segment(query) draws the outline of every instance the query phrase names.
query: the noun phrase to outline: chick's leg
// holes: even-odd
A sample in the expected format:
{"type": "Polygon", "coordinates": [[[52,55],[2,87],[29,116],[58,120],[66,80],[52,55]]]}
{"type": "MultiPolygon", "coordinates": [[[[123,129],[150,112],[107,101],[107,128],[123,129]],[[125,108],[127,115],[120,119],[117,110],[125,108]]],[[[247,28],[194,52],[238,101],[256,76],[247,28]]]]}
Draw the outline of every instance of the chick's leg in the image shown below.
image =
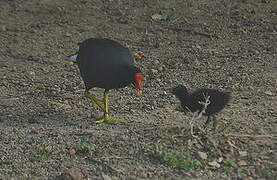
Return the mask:
{"type": "Polygon", "coordinates": [[[212,130],[215,131],[216,130],[218,122],[215,116],[216,115],[212,115],[207,117],[207,121],[205,123],[205,128],[207,128],[207,127],[211,121],[213,122],[212,127],[213,125],[212,130]]]}
{"type": "Polygon", "coordinates": [[[104,105],[100,102],[99,101],[96,96],[95,96],[87,90],[84,92],[84,97],[85,97],[91,100],[92,102],[93,107],[96,107],[97,106],[103,110],[105,110],[104,105]]]}
{"type": "Polygon", "coordinates": [[[106,123],[111,123],[122,122],[122,120],[118,120],[110,118],[108,106],[108,91],[105,90],[104,95],[104,113],[103,117],[96,121],[96,122],[101,123],[105,122],[106,123]]]}

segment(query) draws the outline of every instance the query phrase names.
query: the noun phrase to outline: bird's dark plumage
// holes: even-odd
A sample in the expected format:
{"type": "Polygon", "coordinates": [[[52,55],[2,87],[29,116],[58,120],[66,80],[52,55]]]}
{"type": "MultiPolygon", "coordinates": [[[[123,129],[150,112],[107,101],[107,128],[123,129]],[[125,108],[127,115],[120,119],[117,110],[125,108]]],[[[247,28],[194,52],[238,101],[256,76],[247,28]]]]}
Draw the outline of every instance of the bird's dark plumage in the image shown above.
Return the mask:
{"type": "Polygon", "coordinates": [[[198,102],[205,102],[205,98],[204,95],[206,96],[210,96],[209,100],[210,102],[204,114],[202,115],[210,116],[215,114],[222,110],[229,101],[230,99],[230,94],[213,89],[200,89],[191,93],[188,92],[185,86],[179,85],[171,90],[174,95],[181,101],[181,105],[184,109],[188,109],[192,112],[201,111],[204,107],[204,105],[198,102]]]}
{"type": "Polygon", "coordinates": [[[140,69],[134,66],[134,61],[132,56],[128,49],[117,42],[109,39],[96,39],[92,38],[84,41],[80,43],[79,50],[77,58],[77,63],[80,70],[81,76],[83,79],[87,90],[88,90],[94,87],[104,88],[106,90],[125,87],[131,83],[134,83],[134,75],[137,73],[141,73],[140,69]]]}
{"type": "Polygon", "coordinates": [[[79,44],[79,51],[69,57],[71,61],[77,63],[80,71],[81,76],[84,82],[86,90],[84,94],[87,98],[91,99],[92,103],[97,106],[101,108],[104,112],[103,118],[102,118],[96,122],[120,122],[120,121],[111,119],[109,115],[108,100],[108,93],[110,89],[122,88],[130,84],[134,84],[137,91],[141,94],[141,86],[143,78],[143,75],[141,71],[138,67],[134,66],[134,60],[131,54],[128,49],[117,42],[109,39],[99,39],[91,38],[86,40],[79,44]],[[93,87],[97,87],[105,89],[104,94],[103,103],[99,102],[98,98],[88,91],[93,87]]]}

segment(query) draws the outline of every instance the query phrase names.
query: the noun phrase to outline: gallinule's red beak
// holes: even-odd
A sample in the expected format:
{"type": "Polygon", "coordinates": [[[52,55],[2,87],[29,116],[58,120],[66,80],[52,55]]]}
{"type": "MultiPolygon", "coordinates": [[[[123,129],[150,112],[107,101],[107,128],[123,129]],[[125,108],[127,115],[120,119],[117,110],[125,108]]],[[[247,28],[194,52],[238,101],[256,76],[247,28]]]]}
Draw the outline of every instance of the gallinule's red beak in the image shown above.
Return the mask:
{"type": "Polygon", "coordinates": [[[141,95],[142,93],[142,83],[144,76],[142,73],[136,73],[135,76],[135,88],[137,92],[138,95],[141,95]]]}

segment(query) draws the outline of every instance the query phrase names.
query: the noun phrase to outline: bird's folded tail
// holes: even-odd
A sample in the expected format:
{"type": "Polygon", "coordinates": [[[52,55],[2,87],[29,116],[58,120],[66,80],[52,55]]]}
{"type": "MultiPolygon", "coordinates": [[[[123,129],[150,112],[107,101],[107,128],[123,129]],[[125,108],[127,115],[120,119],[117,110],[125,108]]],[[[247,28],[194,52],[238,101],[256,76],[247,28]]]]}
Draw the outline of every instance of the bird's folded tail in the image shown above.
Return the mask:
{"type": "Polygon", "coordinates": [[[66,57],[68,58],[65,60],[67,60],[67,64],[71,65],[77,63],[77,59],[78,53],[79,52],[72,54],[66,57]]]}

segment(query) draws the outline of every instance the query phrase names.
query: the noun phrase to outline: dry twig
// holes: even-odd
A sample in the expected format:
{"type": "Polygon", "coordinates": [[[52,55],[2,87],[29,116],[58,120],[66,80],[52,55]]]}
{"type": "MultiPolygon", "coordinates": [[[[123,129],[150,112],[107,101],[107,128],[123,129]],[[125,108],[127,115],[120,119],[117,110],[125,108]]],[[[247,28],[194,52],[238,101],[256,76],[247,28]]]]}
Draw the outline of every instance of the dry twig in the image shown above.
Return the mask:
{"type": "Polygon", "coordinates": [[[255,135],[241,134],[227,134],[219,133],[221,134],[216,134],[218,135],[229,136],[241,138],[245,137],[250,138],[268,138],[277,139],[277,136],[271,135],[255,135]]]}
{"type": "MultiPolygon", "coordinates": [[[[195,120],[197,120],[201,118],[206,111],[208,106],[210,103],[210,96],[206,95],[208,94],[203,94],[205,101],[206,102],[197,102],[199,103],[203,105],[204,105],[203,109],[199,112],[197,117],[194,116],[190,121],[189,124],[190,122],[190,131],[192,136],[195,137],[194,134],[193,128],[195,120]]],[[[200,127],[199,129],[202,131],[203,131],[200,127]]],[[[191,112],[189,109],[188,110],[191,112]]]]}

